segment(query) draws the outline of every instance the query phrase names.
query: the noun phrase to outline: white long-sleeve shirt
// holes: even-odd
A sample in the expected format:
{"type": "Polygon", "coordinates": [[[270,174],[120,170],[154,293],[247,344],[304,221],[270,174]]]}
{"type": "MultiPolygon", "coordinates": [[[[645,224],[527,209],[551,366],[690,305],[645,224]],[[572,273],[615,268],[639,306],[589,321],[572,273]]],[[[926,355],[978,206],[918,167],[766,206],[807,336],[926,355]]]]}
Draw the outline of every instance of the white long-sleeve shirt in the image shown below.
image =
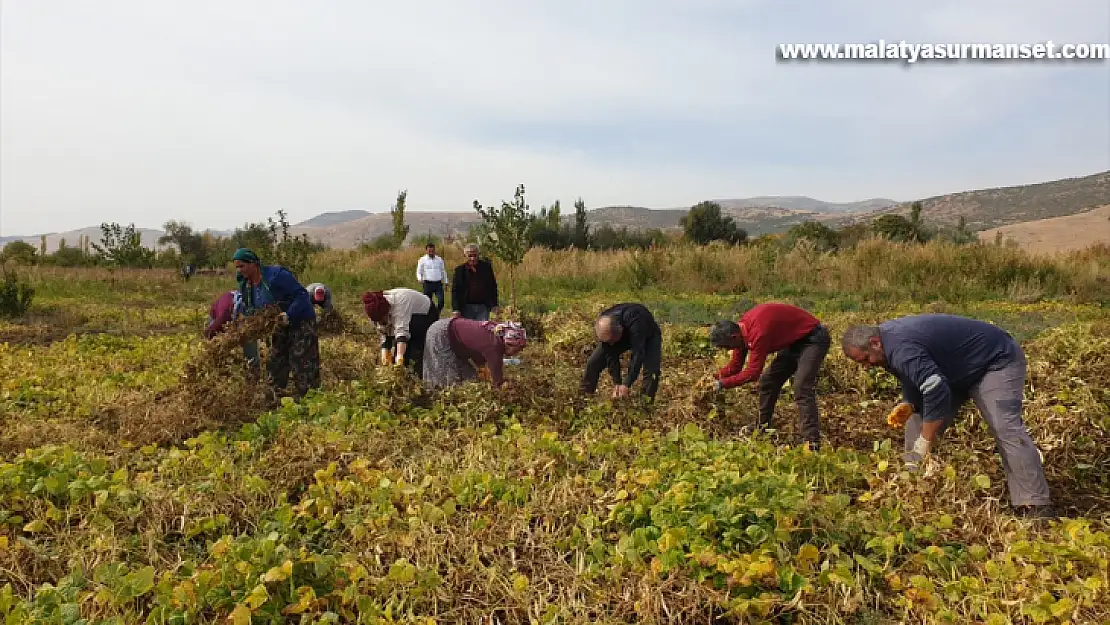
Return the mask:
{"type": "Polygon", "coordinates": [[[449,283],[444,262],[442,257],[437,255],[433,259],[426,254],[419,259],[416,274],[417,280],[421,282],[428,281],[434,282],[441,281],[446,285],[449,283]]]}
{"type": "Polygon", "coordinates": [[[384,335],[407,339],[411,337],[410,326],[412,317],[417,314],[427,314],[433,305],[431,299],[421,293],[411,289],[403,288],[397,288],[384,291],[383,296],[390,305],[390,314],[387,324],[378,324],[378,328],[384,335]]]}

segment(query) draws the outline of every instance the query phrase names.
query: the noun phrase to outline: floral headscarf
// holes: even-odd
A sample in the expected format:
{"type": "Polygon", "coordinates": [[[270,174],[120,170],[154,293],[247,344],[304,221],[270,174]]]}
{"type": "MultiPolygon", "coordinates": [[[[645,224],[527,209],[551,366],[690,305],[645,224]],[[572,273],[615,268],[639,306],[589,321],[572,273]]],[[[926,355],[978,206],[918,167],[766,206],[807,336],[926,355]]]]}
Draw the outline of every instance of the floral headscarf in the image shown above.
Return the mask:
{"type": "Polygon", "coordinates": [[[506,346],[524,348],[527,343],[527,335],[523,326],[516,322],[509,321],[505,322],[485,322],[485,327],[501,338],[506,346]]]}

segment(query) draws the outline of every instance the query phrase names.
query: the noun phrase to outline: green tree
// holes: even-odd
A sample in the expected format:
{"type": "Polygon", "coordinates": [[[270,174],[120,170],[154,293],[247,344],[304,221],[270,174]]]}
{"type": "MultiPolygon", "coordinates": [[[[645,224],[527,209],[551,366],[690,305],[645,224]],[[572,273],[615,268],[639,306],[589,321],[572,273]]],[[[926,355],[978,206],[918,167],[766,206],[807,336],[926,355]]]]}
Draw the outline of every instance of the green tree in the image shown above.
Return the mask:
{"type": "Polygon", "coordinates": [[[502,201],[500,209],[483,207],[476,199],[473,203],[473,207],[483,220],[480,231],[483,235],[482,247],[491,255],[503,261],[508,266],[512,306],[513,310],[517,310],[515,270],[522,262],[530,246],[527,234],[531,220],[525,198],[525,188],[522,183],[516,189],[513,203],[502,201]]]}
{"type": "Polygon", "coordinates": [[[34,246],[21,240],[8,242],[0,253],[0,262],[5,262],[9,261],[20,264],[29,265],[34,264],[39,256],[34,246]]]}
{"type": "Polygon", "coordinates": [[[181,260],[190,261],[199,267],[207,266],[209,261],[206,240],[202,235],[194,232],[191,226],[175,220],[169,220],[163,226],[165,234],[158,238],[158,244],[163,245],[173,242],[177,247],[181,260]]]}
{"type": "Polygon", "coordinates": [[[892,214],[887,214],[876,218],[872,223],[872,230],[875,234],[893,241],[900,242],[907,242],[914,239],[914,226],[910,220],[903,216],[892,214]]]}
{"type": "Polygon", "coordinates": [[[155,252],[143,246],[140,234],[132,223],[125,227],[121,227],[119,223],[101,223],[102,236],[100,244],[92,243],[94,250],[110,265],[119,267],[146,268],[152,267],[155,259],[155,252]]]}
{"type": "Polygon", "coordinates": [[[585,203],[580,196],[575,203],[575,214],[574,229],[572,243],[576,249],[587,249],[590,235],[585,203]]]}
{"type": "Polygon", "coordinates": [[[720,205],[715,202],[704,201],[691,208],[689,212],[680,220],[686,238],[698,244],[703,245],[716,240],[724,241],[731,244],[737,244],[745,242],[747,238],[747,232],[736,224],[731,216],[723,215],[720,205]]]}
{"type": "Polygon", "coordinates": [[[393,236],[396,241],[396,245],[400,247],[407,237],[410,229],[409,225],[405,223],[405,212],[407,196],[407,190],[398,192],[396,203],[391,209],[393,231],[393,236]]]}
{"type": "Polygon", "coordinates": [[[791,227],[786,234],[787,243],[791,247],[801,240],[807,240],[813,242],[819,251],[836,251],[839,247],[839,236],[837,232],[823,223],[813,220],[809,220],[791,227]]]}

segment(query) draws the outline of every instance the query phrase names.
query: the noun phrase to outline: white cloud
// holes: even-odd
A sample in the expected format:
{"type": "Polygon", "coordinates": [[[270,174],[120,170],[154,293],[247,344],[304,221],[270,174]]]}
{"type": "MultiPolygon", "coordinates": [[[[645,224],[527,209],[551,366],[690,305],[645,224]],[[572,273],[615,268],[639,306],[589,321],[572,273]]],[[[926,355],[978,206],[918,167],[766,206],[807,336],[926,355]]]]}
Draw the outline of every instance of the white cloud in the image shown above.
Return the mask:
{"type": "Polygon", "coordinates": [[[199,226],[231,227],[286,208],[295,219],[347,208],[386,209],[398,189],[408,187],[413,208],[466,210],[473,199],[496,202],[524,182],[534,205],[582,195],[592,207],[616,202],[675,207],[703,199],[769,194],[806,194],[834,201],[885,195],[901,199],[970,188],[1042,180],[1110,168],[1110,118],[1094,113],[1110,106],[1109,65],[963,64],[947,65],[777,64],[774,43],[888,40],[929,41],[1110,41],[1110,7],[1103,0],[901,3],[672,0],[422,2],[251,0],[172,3],[113,0],[4,3],[0,22],[0,230],[4,235],[79,227],[107,220],[156,227],[168,218],[189,219],[199,226]],[[999,133],[1000,120],[1014,120],[1013,133],[999,133]],[[991,146],[976,145],[976,136],[990,137],[991,146]]]}

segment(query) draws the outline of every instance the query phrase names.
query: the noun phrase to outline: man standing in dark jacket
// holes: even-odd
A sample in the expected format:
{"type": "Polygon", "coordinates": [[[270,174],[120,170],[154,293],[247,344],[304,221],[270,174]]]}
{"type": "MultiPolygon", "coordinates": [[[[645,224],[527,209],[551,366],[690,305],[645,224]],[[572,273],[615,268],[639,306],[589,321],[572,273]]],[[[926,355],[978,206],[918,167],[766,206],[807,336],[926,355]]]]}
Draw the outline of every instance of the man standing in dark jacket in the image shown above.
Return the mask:
{"type": "Polygon", "coordinates": [[[731,361],[717,373],[717,390],[735,387],[759,379],[759,430],[771,426],[776,405],[784,383],[793,376],[792,387],[799,416],[802,437],[815,451],[820,445],[819,409],[815,395],[819,370],[832,343],[829,333],[816,317],[801,308],[781,303],[764,303],[756,306],[743,315],[738,324],[727,320],[718,321],[710,330],[710,340],[714,347],[732,349],[731,361]],[[778,353],[767,372],[763,371],[767,356],[773,353],[778,353]]]}
{"type": "Polygon", "coordinates": [[[599,343],[587,361],[585,373],[580,385],[582,393],[595,393],[602,371],[607,368],[615,386],[612,395],[615,399],[626,396],[642,370],[644,375],[641,392],[644,397],[653,400],[657,392],[661,373],[662,337],[660,328],[650,311],[639,303],[620,303],[602,312],[595,323],[595,332],[599,343]],[[625,351],[632,351],[627,372],[622,380],[620,358],[625,351]]]}
{"type": "Polygon", "coordinates": [[[451,287],[453,315],[477,321],[488,321],[492,312],[496,312],[498,308],[498,288],[491,263],[479,258],[479,247],[471,243],[463,249],[467,261],[455,268],[451,287]]]}
{"type": "Polygon", "coordinates": [[[961,406],[970,397],[974,401],[995,439],[1001,455],[1012,506],[1021,516],[1055,517],[1039,451],[1024,425],[1021,415],[1027,364],[1022,348],[1009,333],[989,323],[954,315],[924,314],[891,320],[876,326],[855,325],[848,328],[842,338],[842,348],[848,358],[869,367],[883,366],[901,381],[903,401],[913,406],[913,414],[905,426],[905,460],[914,469],[929,453],[936,440],[954,421],[961,406]]]}

